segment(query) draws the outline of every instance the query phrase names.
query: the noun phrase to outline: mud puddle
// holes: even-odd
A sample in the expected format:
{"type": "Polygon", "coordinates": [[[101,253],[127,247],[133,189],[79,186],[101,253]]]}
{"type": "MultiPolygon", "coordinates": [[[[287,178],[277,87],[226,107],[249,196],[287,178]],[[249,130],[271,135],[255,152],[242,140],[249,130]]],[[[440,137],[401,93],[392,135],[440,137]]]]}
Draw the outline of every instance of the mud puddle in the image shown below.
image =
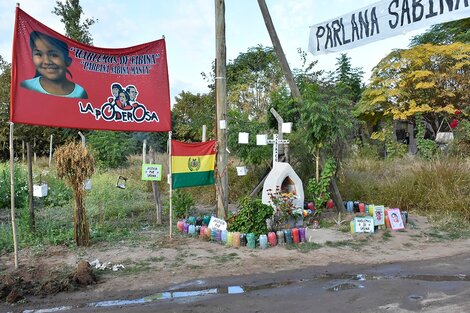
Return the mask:
{"type": "MultiPolygon", "coordinates": [[[[194,284],[189,283],[183,289],[162,292],[140,298],[132,299],[123,299],[109,300],[94,302],[78,306],[79,307],[93,307],[98,308],[119,306],[119,307],[144,304],[160,301],[182,299],[189,301],[200,297],[209,296],[241,294],[256,291],[272,289],[284,287],[294,284],[299,284],[309,282],[319,282],[323,284],[325,291],[334,292],[339,292],[352,289],[365,289],[364,283],[367,281],[380,280],[395,280],[400,279],[439,282],[470,281],[470,276],[461,274],[457,275],[399,275],[395,276],[391,275],[384,276],[378,275],[354,274],[322,274],[310,278],[297,280],[289,280],[281,282],[253,285],[236,285],[220,287],[206,287],[200,286],[195,288],[194,284]]],[[[25,310],[21,313],[44,313],[63,312],[75,308],[70,306],[62,306],[58,307],[33,310],[25,310]]],[[[206,284],[204,281],[196,281],[196,285],[206,284]]],[[[419,298],[411,298],[416,301],[419,298]]]]}

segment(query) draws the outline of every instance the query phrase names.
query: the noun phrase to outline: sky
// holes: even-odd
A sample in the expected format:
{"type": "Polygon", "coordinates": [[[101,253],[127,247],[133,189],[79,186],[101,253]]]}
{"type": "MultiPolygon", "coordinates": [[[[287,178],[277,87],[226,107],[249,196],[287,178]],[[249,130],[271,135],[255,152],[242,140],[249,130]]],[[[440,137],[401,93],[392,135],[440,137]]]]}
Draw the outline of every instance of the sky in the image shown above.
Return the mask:
{"type": "MultiPolygon", "coordinates": [[[[94,46],[106,48],[124,48],[156,40],[165,37],[172,104],[176,101],[173,99],[183,91],[194,93],[206,93],[210,90],[200,73],[209,73],[216,53],[215,44],[215,9],[214,0],[80,0],[84,13],[83,18],[92,18],[98,20],[90,29],[94,46]]],[[[308,53],[308,61],[318,60],[317,70],[333,71],[340,53],[331,53],[326,55],[314,56],[308,52],[309,26],[334,18],[377,2],[376,0],[265,0],[281,44],[291,69],[301,68],[301,59],[297,51],[299,48],[308,53]]],[[[259,45],[272,46],[257,0],[225,0],[225,16],[227,63],[235,59],[239,54],[259,45]]],[[[52,13],[56,0],[0,0],[0,54],[6,61],[11,62],[13,32],[16,3],[20,3],[21,9],[47,26],[64,35],[65,30],[60,18],[52,13]]],[[[361,68],[365,73],[364,81],[367,81],[374,66],[384,57],[394,49],[407,48],[411,37],[426,30],[418,30],[345,51],[351,59],[352,66],[361,68]]]]}

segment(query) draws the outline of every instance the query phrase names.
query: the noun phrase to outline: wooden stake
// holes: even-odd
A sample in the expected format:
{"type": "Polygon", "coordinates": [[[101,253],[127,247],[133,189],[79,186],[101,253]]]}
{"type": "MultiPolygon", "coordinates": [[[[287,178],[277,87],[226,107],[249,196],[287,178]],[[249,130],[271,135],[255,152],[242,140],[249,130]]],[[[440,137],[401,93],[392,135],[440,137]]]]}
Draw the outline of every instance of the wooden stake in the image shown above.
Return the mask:
{"type": "Polygon", "coordinates": [[[169,135],[168,139],[167,148],[169,159],[169,173],[168,177],[169,189],[169,200],[170,204],[169,215],[169,234],[170,240],[172,237],[172,219],[173,215],[172,208],[172,151],[171,147],[172,141],[172,133],[170,130],[168,135],[169,135]]]}
{"type": "Polygon", "coordinates": [[[51,166],[52,158],[52,154],[53,140],[53,136],[51,133],[50,138],[50,145],[49,158],[49,162],[48,164],[50,168],[51,166]]]}
{"type": "Polygon", "coordinates": [[[146,164],[146,150],[147,140],[145,139],[144,138],[142,152],[143,164],[146,164]]]}
{"type": "Polygon", "coordinates": [[[14,247],[14,261],[15,269],[19,268],[18,267],[18,258],[17,235],[16,231],[15,210],[15,198],[14,169],[14,153],[13,138],[14,124],[10,121],[10,135],[9,140],[10,148],[9,146],[10,152],[10,170],[11,192],[11,215],[12,231],[14,247]]]}
{"type": "Polygon", "coordinates": [[[27,153],[28,175],[28,186],[29,192],[28,196],[29,200],[30,225],[30,229],[33,233],[35,230],[35,217],[34,210],[33,189],[33,176],[32,165],[31,150],[31,146],[29,142],[26,143],[27,153]]]}

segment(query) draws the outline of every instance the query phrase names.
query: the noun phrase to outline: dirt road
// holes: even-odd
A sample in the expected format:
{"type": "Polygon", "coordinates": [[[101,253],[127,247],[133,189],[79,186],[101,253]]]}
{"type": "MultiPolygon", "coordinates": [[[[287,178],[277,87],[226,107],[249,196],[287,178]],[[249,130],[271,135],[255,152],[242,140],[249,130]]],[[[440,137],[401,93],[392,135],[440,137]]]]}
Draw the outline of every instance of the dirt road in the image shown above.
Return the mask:
{"type": "Polygon", "coordinates": [[[98,244],[82,249],[63,247],[46,247],[41,251],[34,249],[20,251],[21,265],[19,271],[12,271],[12,254],[0,256],[0,274],[16,275],[27,282],[51,283],[50,272],[71,272],[80,260],[107,262],[126,266],[124,270],[97,270],[98,284],[77,289],[40,295],[25,294],[25,299],[13,305],[0,304],[0,312],[95,312],[99,311],[146,312],[333,312],[398,312],[419,311],[440,312],[441,308],[447,308],[446,312],[470,312],[467,308],[469,296],[470,256],[461,253],[470,250],[470,239],[444,240],[430,226],[425,218],[411,216],[407,230],[402,232],[381,231],[371,235],[353,235],[330,228],[311,232],[312,244],[289,247],[274,247],[266,250],[229,247],[177,234],[171,240],[154,231],[142,231],[140,241],[119,242],[114,245],[98,244]]]}
{"type": "MultiPolygon", "coordinates": [[[[63,303],[55,303],[54,307],[43,307],[41,311],[26,311],[30,312],[179,312],[330,312],[434,312],[458,313],[470,311],[470,253],[461,255],[424,261],[402,262],[371,266],[344,264],[333,264],[327,267],[311,267],[297,270],[266,274],[193,280],[170,287],[166,292],[150,294],[144,297],[132,297],[132,292],[122,292],[122,299],[105,300],[92,302],[70,303],[65,298],[63,303]]],[[[25,312],[13,310],[10,312],[25,312]]]]}

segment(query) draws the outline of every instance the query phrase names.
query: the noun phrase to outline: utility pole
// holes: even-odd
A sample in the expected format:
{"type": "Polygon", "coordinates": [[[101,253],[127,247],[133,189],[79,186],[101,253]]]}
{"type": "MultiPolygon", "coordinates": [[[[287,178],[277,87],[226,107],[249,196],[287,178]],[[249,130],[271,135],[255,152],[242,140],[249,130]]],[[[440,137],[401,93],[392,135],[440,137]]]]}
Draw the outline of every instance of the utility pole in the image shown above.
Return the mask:
{"type": "Polygon", "coordinates": [[[216,93],[216,98],[217,138],[218,144],[217,159],[216,182],[217,208],[217,216],[225,220],[228,207],[228,180],[226,168],[228,163],[227,148],[227,132],[226,82],[226,52],[225,29],[225,5],[224,0],[215,0],[215,21],[216,43],[216,75],[215,79],[216,93]]]}
{"type": "Polygon", "coordinates": [[[258,0],[259,6],[264,19],[264,21],[273,44],[273,47],[278,57],[283,71],[292,93],[295,99],[302,101],[300,92],[295,82],[291,71],[287,61],[280,42],[276,32],[270,15],[266,4],[264,0],[258,0]]]}

